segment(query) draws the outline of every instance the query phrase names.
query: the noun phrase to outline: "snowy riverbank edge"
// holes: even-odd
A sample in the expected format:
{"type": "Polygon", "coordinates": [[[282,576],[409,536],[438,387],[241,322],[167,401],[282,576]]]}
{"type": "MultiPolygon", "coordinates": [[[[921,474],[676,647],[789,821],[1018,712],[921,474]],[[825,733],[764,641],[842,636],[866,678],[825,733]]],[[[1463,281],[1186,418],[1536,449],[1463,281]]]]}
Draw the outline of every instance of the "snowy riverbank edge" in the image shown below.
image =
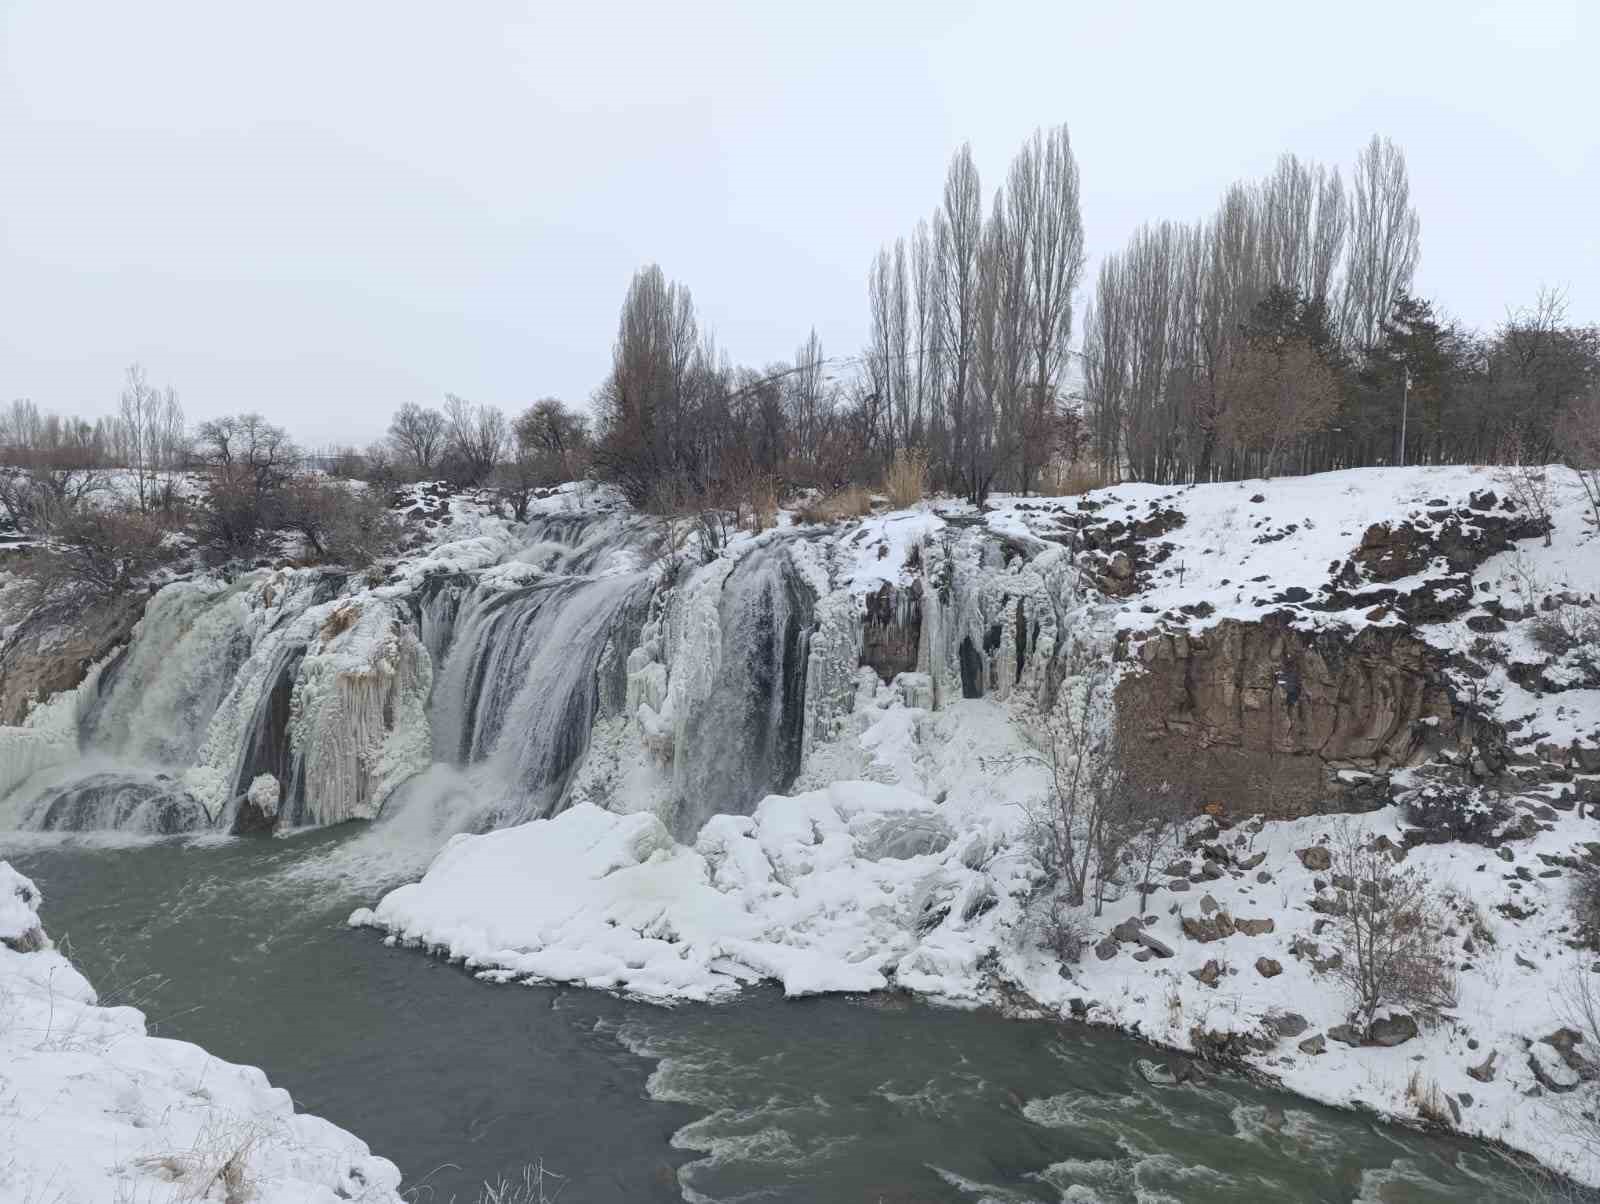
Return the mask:
{"type": "Polygon", "coordinates": [[[247,1198],[259,1204],[399,1204],[400,1173],[393,1163],[372,1154],[362,1140],[316,1116],[296,1112],[288,1092],[271,1086],[261,1069],[223,1062],[195,1044],[149,1036],[144,1015],[132,1006],[101,1006],[93,988],[44,934],[38,920],[39,892],[32,882],[0,860],[0,1201],[139,1201],[163,1199],[247,1198]]]}
{"type": "Polygon", "coordinates": [[[746,983],[774,979],[791,995],[905,989],[933,1001],[1114,1028],[1167,1050],[1214,1058],[1317,1103],[1368,1112],[1387,1121],[1478,1138],[1587,1184],[1600,1183],[1600,1167],[1568,1104],[1589,1094],[1544,1039],[1569,1024],[1562,984],[1595,959],[1568,948],[1567,877],[1549,876],[1546,859],[1583,856],[1589,822],[1553,809],[1504,859],[1473,845],[1421,845],[1406,854],[1442,891],[1454,913],[1452,945],[1462,960],[1458,1005],[1399,1045],[1345,1045],[1329,1034],[1349,1020],[1349,1000],[1326,963],[1333,950],[1312,901],[1328,894],[1298,853],[1329,841],[1343,823],[1400,841],[1403,824],[1395,807],[1368,814],[1244,824],[1218,835],[1233,861],[1184,876],[1165,874],[1144,910],[1144,931],[1172,954],[1136,960],[1144,945],[1115,937],[1140,910],[1131,894],[1096,919],[1081,963],[1067,967],[1040,947],[1027,906],[1026,861],[996,817],[952,833],[935,803],[906,789],[866,782],[838,782],[793,797],[771,796],[749,817],[717,817],[692,846],[677,845],[651,814],[617,815],[584,804],[551,820],[451,841],[421,881],[395,890],[350,920],[464,963],[488,981],[571,983],[657,1003],[733,999],[746,983]],[[1196,940],[1183,925],[1226,913],[1234,922],[1228,935],[1196,940]]]}

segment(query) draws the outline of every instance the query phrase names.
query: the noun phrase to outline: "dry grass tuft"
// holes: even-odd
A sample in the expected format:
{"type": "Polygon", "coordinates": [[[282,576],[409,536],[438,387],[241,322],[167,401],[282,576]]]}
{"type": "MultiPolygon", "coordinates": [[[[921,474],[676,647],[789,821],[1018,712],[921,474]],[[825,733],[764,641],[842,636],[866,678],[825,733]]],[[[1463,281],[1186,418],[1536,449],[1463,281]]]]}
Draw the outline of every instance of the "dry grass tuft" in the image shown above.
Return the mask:
{"type": "Polygon", "coordinates": [[[871,496],[861,486],[851,485],[819,500],[800,507],[796,512],[796,521],[802,524],[832,524],[851,518],[859,518],[872,512],[871,496]]]}
{"type": "Polygon", "coordinates": [[[1078,496],[1101,486],[1100,473],[1095,465],[1085,460],[1061,461],[1050,464],[1041,475],[1037,492],[1049,496],[1078,496]]]}
{"type": "Polygon", "coordinates": [[[883,490],[890,500],[892,506],[897,509],[907,509],[926,496],[927,476],[926,454],[919,450],[903,450],[896,453],[885,475],[883,490]]]}
{"type": "Polygon", "coordinates": [[[349,604],[335,609],[324,622],[321,632],[324,642],[330,641],[354,626],[361,614],[361,607],[356,604],[349,604]]]}
{"type": "Polygon", "coordinates": [[[770,478],[763,478],[756,481],[752,486],[747,510],[750,529],[758,533],[776,526],[778,507],[778,491],[776,483],[770,478]]]}

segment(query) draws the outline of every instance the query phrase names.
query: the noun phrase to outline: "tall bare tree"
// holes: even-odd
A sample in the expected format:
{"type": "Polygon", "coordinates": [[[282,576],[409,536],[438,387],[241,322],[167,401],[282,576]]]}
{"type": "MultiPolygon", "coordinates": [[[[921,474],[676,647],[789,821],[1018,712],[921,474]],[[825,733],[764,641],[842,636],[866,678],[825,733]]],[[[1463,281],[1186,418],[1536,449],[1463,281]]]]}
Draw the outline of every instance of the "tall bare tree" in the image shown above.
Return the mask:
{"type": "Polygon", "coordinates": [[[447,394],[444,406],[447,437],[447,455],[455,461],[454,470],[469,484],[480,485],[488,481],[505,451],[509,433],[506,417],[498,407],[486,404],[475,405],[453,394],[447,394]]]}
{"type": "Polygon", "coordinates": [[[933,236],[938,264],[938,302],[942,347],[946,360],[947,412],[950,430],[951,458],[955,478],[970,495],[976,495],[981,441],[974,429],[976,422],[972,375],[980,308],[980,258],[984,234],[979,176],[968,144],[963,144],[953,156],[946,179],[941,207],[934,217],[933,236]]]}
{"type": "Polygon", "coordinates": [[[1347,261],[1342,321],[1346,343],[1361,352],[1376,344],[1383,323],[1398,296],[1409,290],[1420,252],[1420,220],[1410,202],[1408,177],[1404,153],[1386,138],[1375,135],[1357,158],[1354,180],[1354,201],[1347,261]]]}
{"type": "Polygon", "coordinates": [[[1014,159],[1008,180],[1007,199],[1010,231],[1022,258],[1029,392],[1021,409],[1018,468],[1019,485],[1024,493],[1030,489],[1048,451],[1062,373],[1066,367],[1072,334],[1074,299],[1086,259],[1080,204],[1080,179],[1066,124],[1047,132],[1037,130],[1014,159]]]}

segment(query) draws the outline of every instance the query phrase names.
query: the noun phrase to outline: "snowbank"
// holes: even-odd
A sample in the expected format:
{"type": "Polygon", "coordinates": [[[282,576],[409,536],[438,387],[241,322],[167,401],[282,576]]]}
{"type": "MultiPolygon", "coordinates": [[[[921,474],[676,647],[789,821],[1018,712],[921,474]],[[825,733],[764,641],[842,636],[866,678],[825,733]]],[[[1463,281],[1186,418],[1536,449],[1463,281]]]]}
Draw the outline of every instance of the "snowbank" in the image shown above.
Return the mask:
{"type": "Polygon", "coordinates": [[[584,803],[550,819],[482,835],[454,837],[420,882],[391,891],[375,909],[355,912],[350,923],[385,928],[397,939],[423,944],[504,978],[567,981],[660,1001],[716,998],[756,979],[776,979],[790,995],[883,990],[897,971],[912,972],[920,989],[939,990],[948,967],[950,943],[938,931],[972,921],[989,897],[986,878],[967,864],[970,848],[955,848],[933,802],[901,788],[868,782],[839,782],[792,797],[769,796],[751,816],[717,816],[705,825],[692,847],[676,844],[653,813],[617,815],[584,803]]]}
{"type": "Polygon", "coordinates": [[[0,1200],[84,1201],[247,1198],[260,1204],[335,1204],[340,1201],[398,1204],[399,1171],[354,1136],[317,1117],[296,1113],[288,1093],[271,1086],[259,1069],[222,1062],[195,1045],[147,1036],[143,1015],[133,1007],[100,1007],[90,984],[46,941],[36,950],[38,892],[31,882],[0,861],[0,1200]]]}

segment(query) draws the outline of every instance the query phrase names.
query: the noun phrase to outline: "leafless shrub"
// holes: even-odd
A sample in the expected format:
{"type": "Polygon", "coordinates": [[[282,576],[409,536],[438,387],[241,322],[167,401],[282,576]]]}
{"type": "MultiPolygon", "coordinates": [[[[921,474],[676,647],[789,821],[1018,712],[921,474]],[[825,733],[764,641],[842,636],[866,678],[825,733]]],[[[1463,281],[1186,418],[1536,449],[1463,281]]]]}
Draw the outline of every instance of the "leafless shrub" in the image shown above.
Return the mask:
{"type": "Polygon", "coordinates": [[[1072,904],[1048,883],[1046,888],[1036,893],[1026,909],[1026,929],[1033,944],[1052,953],[1064,964],[1077,964],[1090,943],[1091,932],[1080,907],[1072,904]]]}
{"type": "Polygon", "coordinates": [[[1495,477],[1521,510],[1544,525],[1544,547],[1552,546],[1551,485],[1545,465],[1533,462],[1534,457],[1520,429],[1513,429],[1502,442],[1499,452],[1500,465],[1495,477]]]}
{"type": "Polygon", "coordinates": [[[1041,752],[986,759],[985,766],[1003,768],[1024,762],[1044,767],[1050,774],[1046,795],[1025,804],[1027,842],[1050,885],[1059,888],[1068,906],[1083,907],[1093,896],[1095,914],[1100,915],[1109,890],[1117,880],[1123,845],[1130,831],[1128,793],[1107,744],[1110,673],[1108,666],[1081,658],[1075,670],[1070,670],[1059,703],[1047,719],[1041,752]]]}
{"type": "Polygon", "coordinates": [[[1600,608],[1561,603],[1540,611],[1529,626],[1529,637],[1540,650],[1553,657],[1563,657],[1572,652],[1580,652],[1580,659],[1600,666],[1600,608]]]}
{"type": "Polygon", "coordinates": [[[1340,911],[1336,921],[1335,944],[1342,958],[1338,972],[1367,1026],[1381,1007],[1392,1005],[1429,1015],[1456,1003],[1456,979],[1442,919],[1445,905],[1440,893],[1419,868],[1404,868],[1395,862],[1389,849],[1366,837],[1360,827],[1347,821],[1335,828],[1331,845],[1331,876],[1340,911]]]}
{"type": "Polygon", "coordinates": [[[402,532],[398,520],[388,511],[384,498],[376,490],[356,488],[307,474],[292,478],[283,491],[281,524],[300,536],[312,558],[360,569],[394,552],[399,545],[402,532]]]}
{"type": "Polygon", "coordinates": [[[16,564],[17,570],[31,583],[42,601],[75,605],[120,593],[147,581],[158,569],[175,558],[179,550],[169,539],[168,525],[153,514],[146,514],[134,509],[98,509],[86,504],[61,510],[46,528],[50,541],[16,564]]]}

